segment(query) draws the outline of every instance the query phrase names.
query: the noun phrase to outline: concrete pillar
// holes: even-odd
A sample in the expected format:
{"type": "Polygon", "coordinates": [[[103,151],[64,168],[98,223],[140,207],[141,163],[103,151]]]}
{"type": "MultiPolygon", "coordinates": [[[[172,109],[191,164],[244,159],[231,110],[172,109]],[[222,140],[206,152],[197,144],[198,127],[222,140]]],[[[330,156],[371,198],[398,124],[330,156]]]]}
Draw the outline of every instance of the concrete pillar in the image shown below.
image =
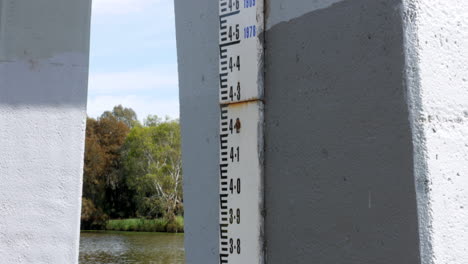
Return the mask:
{"type": "Polygon", "coordinates": [[[389,264],[399,263],[412,264],[419,263],[418,215],[414,179],[412,135],[406,94],[403,7],[400,0],[350,0],[319,6],[303,4],[301,9],[280,9],[287,1],[271,1],[266,39],[267,54],[266,61],[266,114],[266,156],[265,178],[266,184],[266,231],[268,263],[306,263],[313,259],[316,263],[389,264]]]}
{"type": "Polygon", "coordinates": [[[77,263],[78,257],[82,178],[88,70],[90,14],[91,9],[90,0],[34,0],[0,0],[0,249],[1,263],[38,263],[50,264],[77,263]]]}
{"type": "Polygon", "coordinates": [[[184,197],[185,235],[186,263],[191,264],[219,262],[218,234],[219,230],[218,218],[219,212],[219,152],[219,98],[218,91],[219,75],[218,60],[219,56],[218,35],[219,26],[218,9],[218,2],[210,0],[191,1],[175,0],[178,57],[180,98],[180,111],[182,139],[184,182],[184,197]]]}
{"type": "MultiPolygon", "coordinates": [[[[426,264],[467,263],[468,225],[468,83],[468,2],[461,0],[267,0],[265,46],[265,235],[267,263],[349,263],[370,264],[417,263],[426,264]]],[[[186,243],[187,263],[218,263],[218,118],[218,2],[209,0],[191,1],[175,0],[178,45],[186,211],[186,243]]]]}
{"type": "Polygon", "coordinates": [[[418,206],[421,248],[421,263],[468,263],[468,110],[468,2],[461,0],[421,0],[419,1],[404,1],[405,45],[406,62],[405,67],[405,78],[408,89],[408,108],[409,106],[414,150],[414,175],[418,200],[418,206]]]}

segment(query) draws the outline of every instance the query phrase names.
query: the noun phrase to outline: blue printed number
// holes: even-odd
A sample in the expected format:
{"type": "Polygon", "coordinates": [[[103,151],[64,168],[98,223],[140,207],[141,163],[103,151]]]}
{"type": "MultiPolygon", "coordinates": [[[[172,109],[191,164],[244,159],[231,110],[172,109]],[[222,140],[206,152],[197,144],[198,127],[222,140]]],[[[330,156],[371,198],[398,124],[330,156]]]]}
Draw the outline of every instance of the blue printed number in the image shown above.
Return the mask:
{"type": "Polygon", "coordinates": [[[244,39],[246,39],[251,38],[256,36],[256,26],[254,25],[250,26],[248,26],[244,28],[244,39]]]}
{"type": "Polygon", "coordinates": [[[244,0],[244,8],[248,8],[253,7],[256,5],[256,0],[244,0]]]}

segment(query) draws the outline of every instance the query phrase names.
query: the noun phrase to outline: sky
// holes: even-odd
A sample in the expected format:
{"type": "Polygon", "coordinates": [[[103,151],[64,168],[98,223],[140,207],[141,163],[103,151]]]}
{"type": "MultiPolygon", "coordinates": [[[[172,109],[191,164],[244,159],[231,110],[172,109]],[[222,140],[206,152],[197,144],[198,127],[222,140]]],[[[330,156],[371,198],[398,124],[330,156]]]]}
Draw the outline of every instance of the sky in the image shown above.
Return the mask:
{"type": "Polygon", "coordinates": [[[116,105],[121,104],[125,107],[130,107],[135,110],[141,121],[151,113],[162,117],[179,118],[177,60],[173,0],[93,0],[93,8],[91,32],[90,71],[88,98],[88,116],[97,117],[107,110],[111,110],[116,105]]]}

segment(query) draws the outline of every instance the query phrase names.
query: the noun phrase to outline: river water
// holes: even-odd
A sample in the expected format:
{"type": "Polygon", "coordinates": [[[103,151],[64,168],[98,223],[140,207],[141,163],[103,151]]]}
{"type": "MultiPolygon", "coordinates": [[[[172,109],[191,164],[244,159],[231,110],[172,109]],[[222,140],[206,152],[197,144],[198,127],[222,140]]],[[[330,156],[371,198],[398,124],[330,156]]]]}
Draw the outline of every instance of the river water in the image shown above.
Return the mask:
{"type": "Polygon", "coordinates": [[[80,249],[79,264],[125,264],[129,263],[136,264],[181,264],[185,262],[183,236],[183,234],[151,233],[127,232],[82,232],[80,240],[80,249]]]}

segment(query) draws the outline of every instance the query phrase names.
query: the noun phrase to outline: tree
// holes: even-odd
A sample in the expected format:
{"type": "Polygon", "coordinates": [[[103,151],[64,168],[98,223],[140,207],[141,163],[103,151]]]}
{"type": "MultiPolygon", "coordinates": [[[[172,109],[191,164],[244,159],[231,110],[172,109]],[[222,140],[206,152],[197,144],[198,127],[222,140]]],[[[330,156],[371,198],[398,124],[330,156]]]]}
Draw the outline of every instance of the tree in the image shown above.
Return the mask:
{"type": "Polygon", "coordinates": [[[148,115],[147,118],[144,119],[144,126],[149,127],[155,127],[159,125],[162,121],[157,115],[148,115]]]}
{"type": "Polygon", "coordinates": [[[128,188],[122,173],[121,150],[130,128],[124,123],[111,115],[96,120],[91,118],[87,119],[84,171],[83,197],[89,199],[95,207],[97,212],[101,212],[111,217],[124,217],[133,216],[134,208],[132,201],[132,192],[128,188]]]}
{"type": "Polygon", "coordinates": [[[108,216],[103,212],[101,208],[96,208],[92,200],[86,198],[82,198],[81,222],[81,229],[90,230],[100,229],[104,229],[106,225],[108,218],[108,216]]]}
{"type": "Polygon", "coordinates": [[[138,120],[136,112],[131,108],[126,108],[121,105],[119,105],[114,107],[112,111],[106,111],[101,115],[101,119],[111,117],[111,116],[124,123],[130,128],[140,125],[140,124],[138,120]]]}
{"type": "MultiPolygon", "coordinates": [[[[125,172],[127,176],[127,182],[130,188],[135,191],[136,195],[137,205],[139,214],[148,217],[156,217],[161,215],[171,219],[177,214],[181,213],[183,209],[182,200],[182,175],[180,141],[180,126],[178,121],[170,121],[160,122],[148,121],[144,123],[152,126],[142,127],[134,127],[128,136],[125,145],[123,153],[125,172]]],[[[145,120],[159,120],[153,116],[145,120]]]]}
{"type": "MultiPolygon", "coordinates": [[[[84,178],[82,208],[82,227],[96,229],[104,228],[107,220],[111,218],[126,218],[140,216],[153,218],[158,217],[166,217],[173,226],[175,222],[175,216],[183,214],[181,154],[180,147],[180,126],[178,120],[161,119],[153,114],[145,119],[144,126],[139,125],[133,110],[119,106],[115,106],[113,111],[104,112],[99,119],[88,118],[87,122],[84,167],[84,178]],[[133,125],[131,129],[128,124],[133,125]]],[[[167,229],[171,230],[169,223],[167,229]]]]}
{"type": "Polygon", "coordinates": [[[94,128],[95,131],[98,136],[100,146],[105,154],[105,161],[104,159],[105,170],[104,174],[106,186],[111,186],[109,187],[115,188],[119,180],[119,175],[121,159],[120,158],[121,153],[121,149],[129,132],[129,127],[123,122],[112,116],[107,116],[109,117],[100,118],[96,124],[94,128]]]}
{"type": "Polygon", "coordinates": [[[98,121],[92,118],[88,118],[87,121],[85,145],[84,168],[83,193],[83,196],[100,205],[103,204],[104,196],[103,197],[105,183],[104,182],[103,177],[106,165],[105,164],[106,156],[104,151],[101,146],[98,133],[97,135],[95,129],[97,127],[98,121]]]}

